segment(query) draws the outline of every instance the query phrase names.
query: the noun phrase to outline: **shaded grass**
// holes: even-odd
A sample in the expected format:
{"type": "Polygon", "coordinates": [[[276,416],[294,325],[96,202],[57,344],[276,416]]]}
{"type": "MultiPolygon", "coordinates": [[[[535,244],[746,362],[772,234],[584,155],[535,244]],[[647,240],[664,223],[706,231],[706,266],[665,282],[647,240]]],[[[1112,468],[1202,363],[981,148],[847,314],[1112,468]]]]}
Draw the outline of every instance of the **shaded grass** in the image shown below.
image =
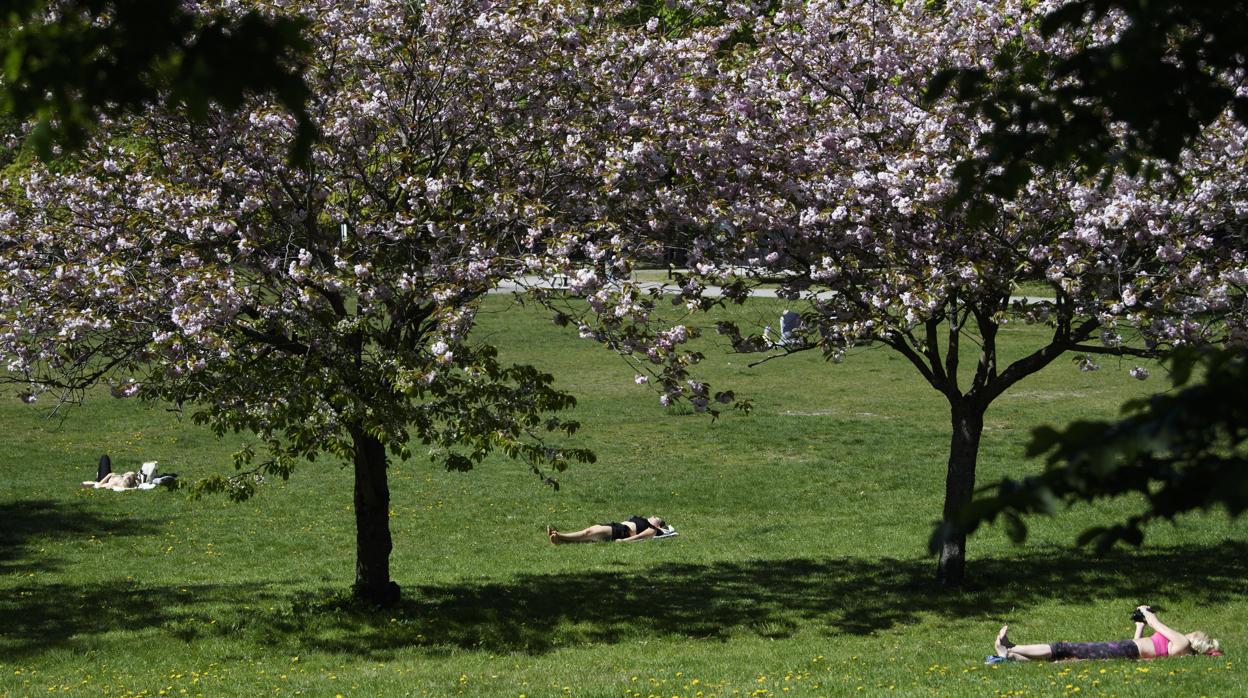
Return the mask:
{"type": "Polygon", "coordinates": [[[448,653],[456,650],[541,654],[593,644],[613,644],[655,638],[728,641],[745,635],[784,640],[811,628],[822,637],[870,636],[938,619],[944,622],[989,622],[1022,608],[1052,602],[1087,606],[1114,597],[1140,598],[1150,593],[1153,569],[1174,569],[1169,582],[1190,589],[1186,604],[1213,605],[1239,600],[1243,593],[1240,563],[1248,544],[1167,547],[1138,554],[1115,553],[1088,561],[1057,549],[1034,550],[1018,558],[979,560],[977,584],[959,594],[932,594],[929,564],[919,559],[878,558],[767,559],[691,564],[668,562],[636,570],[603,570],[549,574],[518,574],[505,580],[419,586],[397,607],[378,612],[361,609],[332,587],[286,597],[280,589],[209,583],[162,587],[106,588],[61,584],[16,586],[23,614],[15,614],[8,635],[17,658],[71,645],[75,635],[144,630],[157,624],[184,642],[225,636],[300,651],[353,655],[375,661],[393,661],[414,649],[448,653]],[[217,611],[245,595],[248,603],[224,612],[217,611]],[[613,589],[611,603],[604,603],[602,589],[613,589]],[[208,611],[218,623],[199,622],[208,611]]]}
{"type": "MultiPolygon", "coordinates": [[[[840,366],[809,352],[756,366],[707,340],[704,376],[755,401],[753,416],[667,414],[618,358],[549,324],[541,313],[490,300],[481,332],[504,346],[506,359],[537,363],[578,396],[579,443],[596,449],[600,461],[564,472],[560,493],[543,487],[519,465],[492,458],[471,474],[445,473],[418,459],[392,466],[393,575],[406,591],[400,608],[364,613],[343,602],[354,558],[349,471],[332,461],[301,468],[289,483],[272,483],[253,501],[192,500],[182,492],[118,493],[75,489],[107,451],[120,471],[152,458],[187,478],[227,472],[237,439],[218,440],[167,410],[97,396],[59,424],[16,402],[0,405],[0,442],[13,460],[0,494],[0,695],[72,694],[335,695],[753,695],[803,694],[990,695],[1020,690],[1045,695],[1239,694],[1243,678],[1234,657],[1244,641],[1246,539],[1220,515],[1196,515],[1150,531],[1150,548],[1098,556],[1067,547],[1081,528],[1123,516],[1131,503],[1098,503],[1035,524],[1032,545],[1017,549],[993,528],[971,538],[970,588],[942,594],[929,583],[935,564],[922,551],[940,507],[948,434],[946,405],[900,357],[875,348],[854,349],[840,366]],[[1206,626],[1232,649],[1224,659],[1192,658],[1149,664],[981,666],[999,623],[1009,619],[1018,642],[1114,638],[1131,632],[1125,614],[1147,600],[1183,629],[1206,626]],[[541,533],[547,522],[570,528],[632,514],[663,514],[682,532],[672,541],[631,545],[548,546],[541,533]]],[[[1086,375],[1063,361],[1002,397],[989,412],[980,465],[981,481],[1040,467],[1021,458],[1022,445],[1035,425],[1111,415],[1122,401],[1162,384],[1135,382],[1116,364],[1086,375]]],[[[773,324],[783,305],[762,301],[727,311],[747,323],[773,324]]],[[[1038,339],[1041,328],[1008,327],[1005,352],[1017,357],[1038,339]]]]}

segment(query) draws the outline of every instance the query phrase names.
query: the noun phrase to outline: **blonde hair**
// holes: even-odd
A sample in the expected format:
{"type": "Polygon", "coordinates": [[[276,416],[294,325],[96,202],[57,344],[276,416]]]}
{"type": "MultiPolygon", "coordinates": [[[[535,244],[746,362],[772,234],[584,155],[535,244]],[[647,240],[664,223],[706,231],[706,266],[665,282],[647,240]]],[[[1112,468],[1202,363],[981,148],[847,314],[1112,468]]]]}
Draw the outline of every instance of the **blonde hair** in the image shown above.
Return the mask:
{"type": "Polygon", "coordinates": [[[1188,635],[1192,651],[1198,654],[1207,654],[1221,649],[1219,640],[1210,638],[1204,631],[1194,631],[1188,635]]]}

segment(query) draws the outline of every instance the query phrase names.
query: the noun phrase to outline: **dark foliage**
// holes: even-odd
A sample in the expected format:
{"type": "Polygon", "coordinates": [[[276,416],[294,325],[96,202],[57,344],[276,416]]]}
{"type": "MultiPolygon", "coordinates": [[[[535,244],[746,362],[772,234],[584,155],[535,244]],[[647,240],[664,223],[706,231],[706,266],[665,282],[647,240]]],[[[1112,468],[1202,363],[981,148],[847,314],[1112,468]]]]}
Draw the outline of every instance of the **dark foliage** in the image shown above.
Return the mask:
{"type": "Polygon", "coordinates": [[[42,0],[4,1],[0,15],[0,52],[5,64],[0,86],[0,112],[34,124],[28,139],[42,158],[52,157],[55,145],[71,149],[81,146],[100,118],[141,110],[147,104],[166,101],[184,104],[192,118],[203,120],[210,106],[237,107],[251,94],[272,93],[298,120],[298,134],[292,146],[292,156],[305,158],[316,132],[305,107],[310,92],[301,75],[302,59],[308,48],[301,35],[302,23],[292,18],[269,17],[253,12],[232,16],[203,17],[190,13],[179,0],[76,0],[58,3],[54,14],[42,0]]]}
{"type": "Polygon", "coordinates": [[[1079,544],[1094,543],[1102,551],[1121,541],[1139,546],[1144,540],[1144,526],[1159,519],[1171,520],[1188,511],[1224,508],[1233,519],[1248,509],[1248,351],[1236,349],[1178,351],[1168,359],[1177,390],[1130,403],[1124,408],[1130,414],[1119,421],[1075,422],[1060,431],[1045,427],[1036,430],[1028,447],[1029,456],[1047,455],[1048,466],[1042,474],[1020,480],[1007,479],[980,489],[976,498],[951,525],[939,525],[931,541],[934,550],[951,531],[973,532],[980,524],[1001,518],[1011,538],[1020,543],[1027,537],[1026,515],[1055,512],[1059,505],[1134,494],[1145,496],[1143,511],[1112,527],[1094,527],[1081,533],[1079,544]],[[1193,375],[1203,372],[1203,380],[1189,384],[1193,375]]]}
{"type": "Polygon", "coordinates": [[[1039,168],[1052,168],[1074,163],[1089,175],[1111,176],[1118,167],[1134,175],[1151,159],[1175,163],[1183,147],[1229,107],[1241,122],[1248,123],[1248,99],[1236,96],[1234,73],[1242,69],[1248,56],[1248,3],[1241,0],[1076,0],[1047,15],[1041,27],[1045,36],[1091,23],[1119,11],[1130,23],[1115,42],[1087,47],[1063,58],[1014,46],[994,59],[1000,76],[990,78],[984,70],[952,69],[939,73],[929,85],[928,97],[934,99],[952,91],[968,110],[991,120],[991,130],[981,142],[988,148],[985,156],[963,162],[958,169],[959,189],[951,204],[987,209],[983,194],[1013,197],[1039,168]]]}

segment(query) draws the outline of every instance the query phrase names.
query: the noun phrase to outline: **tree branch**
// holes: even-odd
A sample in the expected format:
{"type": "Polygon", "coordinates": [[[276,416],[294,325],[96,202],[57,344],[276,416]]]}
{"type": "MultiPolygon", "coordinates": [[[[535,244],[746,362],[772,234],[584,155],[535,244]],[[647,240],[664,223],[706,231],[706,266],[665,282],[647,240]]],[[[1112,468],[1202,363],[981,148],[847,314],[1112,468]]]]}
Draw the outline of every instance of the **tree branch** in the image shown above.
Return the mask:
{"type": "Polygon", "coordinates": [[[977,394],[988,384],[997,379],[997,355],[996,338],[999,326],[992,316],[981,308],[975,307],[973,311],[982,341],[980,357],[970,393],[977,394]]]}
{"type": "Polygon", "coordinates": [[[1097,319],[1088,319],[1073,332],[1069,331],[1069,322],[1060,323],[1052,342],[1029,355],[1013,362],[1001,373],[998,379],[985,385],[982,400],[989,403],[1021,379],[1040,370],[1064,353],[1077,346],[1078,342],[1086,340],[1101,324],[1097,319]]]}
{"type": "Polygon", "coordinates": [[[1069,347],[1070,350],[1091,354],[1096,354],[1118,356],[1130,356],[1142,358],[1158,358],[1162,353],[1158,351],[1126,346],[1113,347],[1109,347],[1102,345],[1090,345],[1076,344],[1069,347]]]}
{"type": "Polygon", "coordinates": [[[938,354],[930,366],[925,362],[924,357],[914,350],[904,336],[899,333],[894,333],[880,338],[883,342],[909,360],[934,389],[944,394],[946,388],[945,376],[939,373],[939,365],[938,354]]]}
{"type": "Polygon", "coordinates": [[[956,295],[950,298],[949,303],[953,309],[948,328],[948,344],[945,359],[945,367],[947,391],[946,395],[951,398],[960,396],[958,376],[960,341],[962,326],[966,318],[965,312],[959,312],[956,305],[957,301],[956,295]]]}
{"type": "Polygon", "coordinates": [[[793,354],[811,350],[817,348],[819,345],[810,344],[806,344],[795,348],[785,346],[783,353],[769,355],[757,361],[747,364],[747,367],[752,368],[758,366],[775,359],[784,357],[793,354]]]}
{"type": "Polygon", "coordinates": [[[930,364],[930,372],[940,381],[940,387],[936,388],[944,394],[947,376],[942,367],[943,363],[940,356],[938,341],[938,330],[942,316],[938,315],[927,320],[925,324],[926,338],[924,352],[930,364]]]}
{"type": "Polygon", "coordinates": [[[234,324],[240,332],[248,338],[293,355],[306,355],[310,353],[310,347],[283,335],[258,331],[241,323],[234,324]]]}

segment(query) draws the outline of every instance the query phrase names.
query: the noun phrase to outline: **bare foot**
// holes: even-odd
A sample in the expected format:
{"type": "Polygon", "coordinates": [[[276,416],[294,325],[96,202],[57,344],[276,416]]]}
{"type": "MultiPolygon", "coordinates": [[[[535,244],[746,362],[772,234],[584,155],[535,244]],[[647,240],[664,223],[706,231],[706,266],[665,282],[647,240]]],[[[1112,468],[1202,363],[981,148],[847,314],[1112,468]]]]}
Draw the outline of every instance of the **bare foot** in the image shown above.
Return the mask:
{"type": "Polygon", "coordinates": [[[558,534],[556,530],[552,527],[548,525],[547,532],[548,538],[551,544],[558,544],[558,540],[557,538],[558,534]]]}
{"type": "Polygon", "coordinates": [[[1007,639],[1008,624],[1002,627],[997,636],[994,643],[994,647],[997,654],[1002,657],[1008,657],[1008,648],[1015,646],[1007,639]]]}

